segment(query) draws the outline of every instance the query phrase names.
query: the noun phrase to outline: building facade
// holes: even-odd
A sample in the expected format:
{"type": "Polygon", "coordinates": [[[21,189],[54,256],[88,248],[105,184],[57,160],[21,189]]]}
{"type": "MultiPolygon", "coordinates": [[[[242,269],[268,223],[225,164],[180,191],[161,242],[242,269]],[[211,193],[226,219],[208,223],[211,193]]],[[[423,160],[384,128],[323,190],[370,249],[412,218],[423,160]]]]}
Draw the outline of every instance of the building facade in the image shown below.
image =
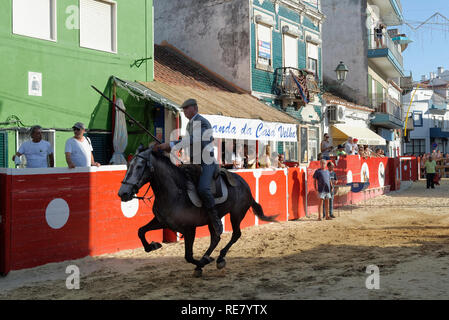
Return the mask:
{"type": "Polygon", "coordinates": [[[318,1],[283,0],[279,1],[261,0],[200,1],[190,0],[155,1],[155,43],[161,43],[166,41],[197,61],[210,70],[245,90],[272,107],[290,114],[303,126],[299,151],[300,162],[306,162],[317,159],[319,143],[319,138],[322,134],[321,121],[321,101],[319,95],[319,84],[322,74],[321,31],[324,18],[318,1]],[[293,77],[302,81],[302,95],[293,77]]]}
{"type": "Polygon", "coordinates": [[[370,123],[371,129],[387,140],[387,144],[384,148],[388,156],[395,156],[401,154],[401,147],[402,131],[404,124],[404,116],[402,112],[402,90],[400,86],[400,80],[404,75],[402,54],[410,41],[404,34],[400,34],[394,27],[401,24],[403,20],[402,11],[400,0],[363,0],[359,1],[343,0],[329,0],[323,8],[326,18],[323,28],[324,76],[325,84],[332,87],[335,83],[331,80],[336,64],[331,60],[336,58],[345,62],[350,71],[347,79],[342,87],[338,89],[343,97],[353,102],[373,109],[374,113],[370,123]]]}
{"type": "Polygon", "coordinates": [[[38,124],[44,128],[44,138],[50,141],[54,149],[56,166],[65,166],[64,148],[66,139],[73,135],[71,128],[75,122],[81,121],[87,126],[93,143],[99,143],[98,148],[93,147],[95,152],[99,151],[110,137],[111,127],[111,107],[89,86],[93,85],[112,98],[111,76],[143,81],[153,81],[153,0],[135,0],[130,6],[129,1],[113,0],[13,0],[4,2],[0,15],[0,67],[4,75],[0,80],[0,134],[3,147],[0,151],[1,165],[5,167],[13,167],[12,157],[18,149],[21,142],[29,137],[26,129],[33,125],[38,124]]]}
{"type": "Polygon", "coordinates": [[[434,150],[438,150],[443,153],[449,153],[449,82],[442,77],[443,72],[439,72],[437,76],[435,73],[430,73],[430,79],[415,84],[413,90],[404,96],[404,113],[408,112],[411,117],[408,121],[412,121],[414,130],[409,132],[404,144],[404,153],[417,155],[425,153],[430,153],[434,150]]]}

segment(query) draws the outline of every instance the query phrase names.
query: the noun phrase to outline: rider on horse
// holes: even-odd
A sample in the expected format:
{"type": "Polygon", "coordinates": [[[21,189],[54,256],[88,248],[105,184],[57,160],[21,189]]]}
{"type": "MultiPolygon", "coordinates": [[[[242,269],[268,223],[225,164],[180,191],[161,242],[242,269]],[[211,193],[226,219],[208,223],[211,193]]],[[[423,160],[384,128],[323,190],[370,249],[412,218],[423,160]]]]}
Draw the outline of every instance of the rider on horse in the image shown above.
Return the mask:
{"type": "Polygon", "coordinates": [[[221,221],[218,216],[218,213],[215,207],[215,201],[211,191],[211,185],[214,173],[218,167],[214,155],[212,129],[210,122],[199,114],[197,102],[195,99],[188,99],[181,106],[185,115],[189,120],[186,130],[187,136],[177,142],[164,143],[156,145],[153,150],[164,150],[169,152],[173,147],[180,148],[188,148],[190,152],[190,163],[201,164],[202,170],[197,189],[197,191],[210,218],[213,227],[218,237],[223,233],[223,226],[221,221]]]}

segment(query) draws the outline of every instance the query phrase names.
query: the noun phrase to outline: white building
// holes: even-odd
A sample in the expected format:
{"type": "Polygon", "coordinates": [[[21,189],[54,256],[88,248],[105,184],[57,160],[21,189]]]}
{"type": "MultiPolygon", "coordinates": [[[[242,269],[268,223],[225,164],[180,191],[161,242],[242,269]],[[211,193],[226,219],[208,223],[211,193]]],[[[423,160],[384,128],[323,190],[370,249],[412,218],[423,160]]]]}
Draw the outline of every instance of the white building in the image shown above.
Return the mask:
{"type": "Polygon", "coordinates": [[[449,81],[442,79],[447,76],[449,80],[449,72],[442,72],[442,68],[438,68],[439,70],[438,74],[430,73],[430,80],[425,80],[415,84],[413,90],[403,97],[403,109],[404,113],[408,112],[411,117],[410,121],[413,121],[414,130],[406,134],[410,137],[405,141],[409,141],[404,144],[404,154],[417,154],[430,153],[435,149],[439,150],[443,153],[449,153],[449,81]],[[412,97],[414,101],[410,104],[412,97]]]}

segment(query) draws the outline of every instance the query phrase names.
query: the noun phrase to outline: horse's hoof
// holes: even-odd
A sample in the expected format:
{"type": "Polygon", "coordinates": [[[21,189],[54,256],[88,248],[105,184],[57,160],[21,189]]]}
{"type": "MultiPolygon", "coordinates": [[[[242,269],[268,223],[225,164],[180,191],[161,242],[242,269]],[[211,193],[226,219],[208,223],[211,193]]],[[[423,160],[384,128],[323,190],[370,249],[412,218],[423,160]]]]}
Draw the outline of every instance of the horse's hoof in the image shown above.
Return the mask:
{"type": "Polygon", "coordinates": [[[193,274],[195,278],[199,278],[202,277],[202,269],[195,269],[193,274]]]}
{"type": "Polygon", "coordinates": [[[214,261],[214,258],[205,255],[205,256],[202,257],[200,261],[200,263],[204,266],[208,264],[209,264],[214,261]]]}
{"type": "Polygon", "coordinates": [[[223,269],[226,265],[226,260],[223,258],[219,259],[217,261],[217,269],[223,269]]]}
{"type": "Polygon", "coordinates": [[[145,252],[150,252],[158,249],[162,247],[163,246],[159,243],[157,242],[153,242],[147,246],[144,247],[145,252]]]}

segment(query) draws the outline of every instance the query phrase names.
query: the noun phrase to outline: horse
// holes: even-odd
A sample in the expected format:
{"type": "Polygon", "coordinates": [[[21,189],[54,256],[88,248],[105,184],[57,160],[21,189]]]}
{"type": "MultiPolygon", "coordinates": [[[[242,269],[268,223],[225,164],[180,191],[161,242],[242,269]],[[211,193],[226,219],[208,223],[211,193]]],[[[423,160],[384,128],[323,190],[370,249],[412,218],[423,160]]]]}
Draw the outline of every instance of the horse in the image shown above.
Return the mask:
{"type": "MultiPolygon", "coordinates": [[[[148,252],[162,248],[161,244],[153,241],[149,244],[145,237],[146,233],[152,230],[167,228],[180,233],[184,236],[185,244],[185,260],[195,265],[194,277],[202,276],[202,268],[215,260],[210,256],[218,244],[221,238],[216,235],[205,208],[195,206],[189,198],[187,191],[187,182],[190,178],[185,168],[192,165],[184,165],[178,166],[173,163],[170,158],[160,151],[154,151],[150,147],[145,149],[139,148],[128,166],[125,177],[119,190],[118,195],[124,202],[132,200],[142,187],[148,182],[152,188],[154,196],[153,208],[154,218],[138,230],[138,236],[142,243],[144,250],[148,252]],[[193,254],[193,245],[197,227],[207,225],[211,236],[210,245],[200,260],[194,259],[193,254]]],[[[241,236],[240,224],[250,207],[254,214],[263,221],[276,222],[277,215],[266,217],[260,204],[256,202],[246,181],[240,176],[232,172],[228,172],[235,180],[234,187],[227,183],[228,191],[228,197],[226,201],[215,205],[220,219],[229,213],[232,227],[232,236],[228,244],[221,250],[216,262],[218,270],[226,266],[225,256],[230,248],[241,236]]]]}

